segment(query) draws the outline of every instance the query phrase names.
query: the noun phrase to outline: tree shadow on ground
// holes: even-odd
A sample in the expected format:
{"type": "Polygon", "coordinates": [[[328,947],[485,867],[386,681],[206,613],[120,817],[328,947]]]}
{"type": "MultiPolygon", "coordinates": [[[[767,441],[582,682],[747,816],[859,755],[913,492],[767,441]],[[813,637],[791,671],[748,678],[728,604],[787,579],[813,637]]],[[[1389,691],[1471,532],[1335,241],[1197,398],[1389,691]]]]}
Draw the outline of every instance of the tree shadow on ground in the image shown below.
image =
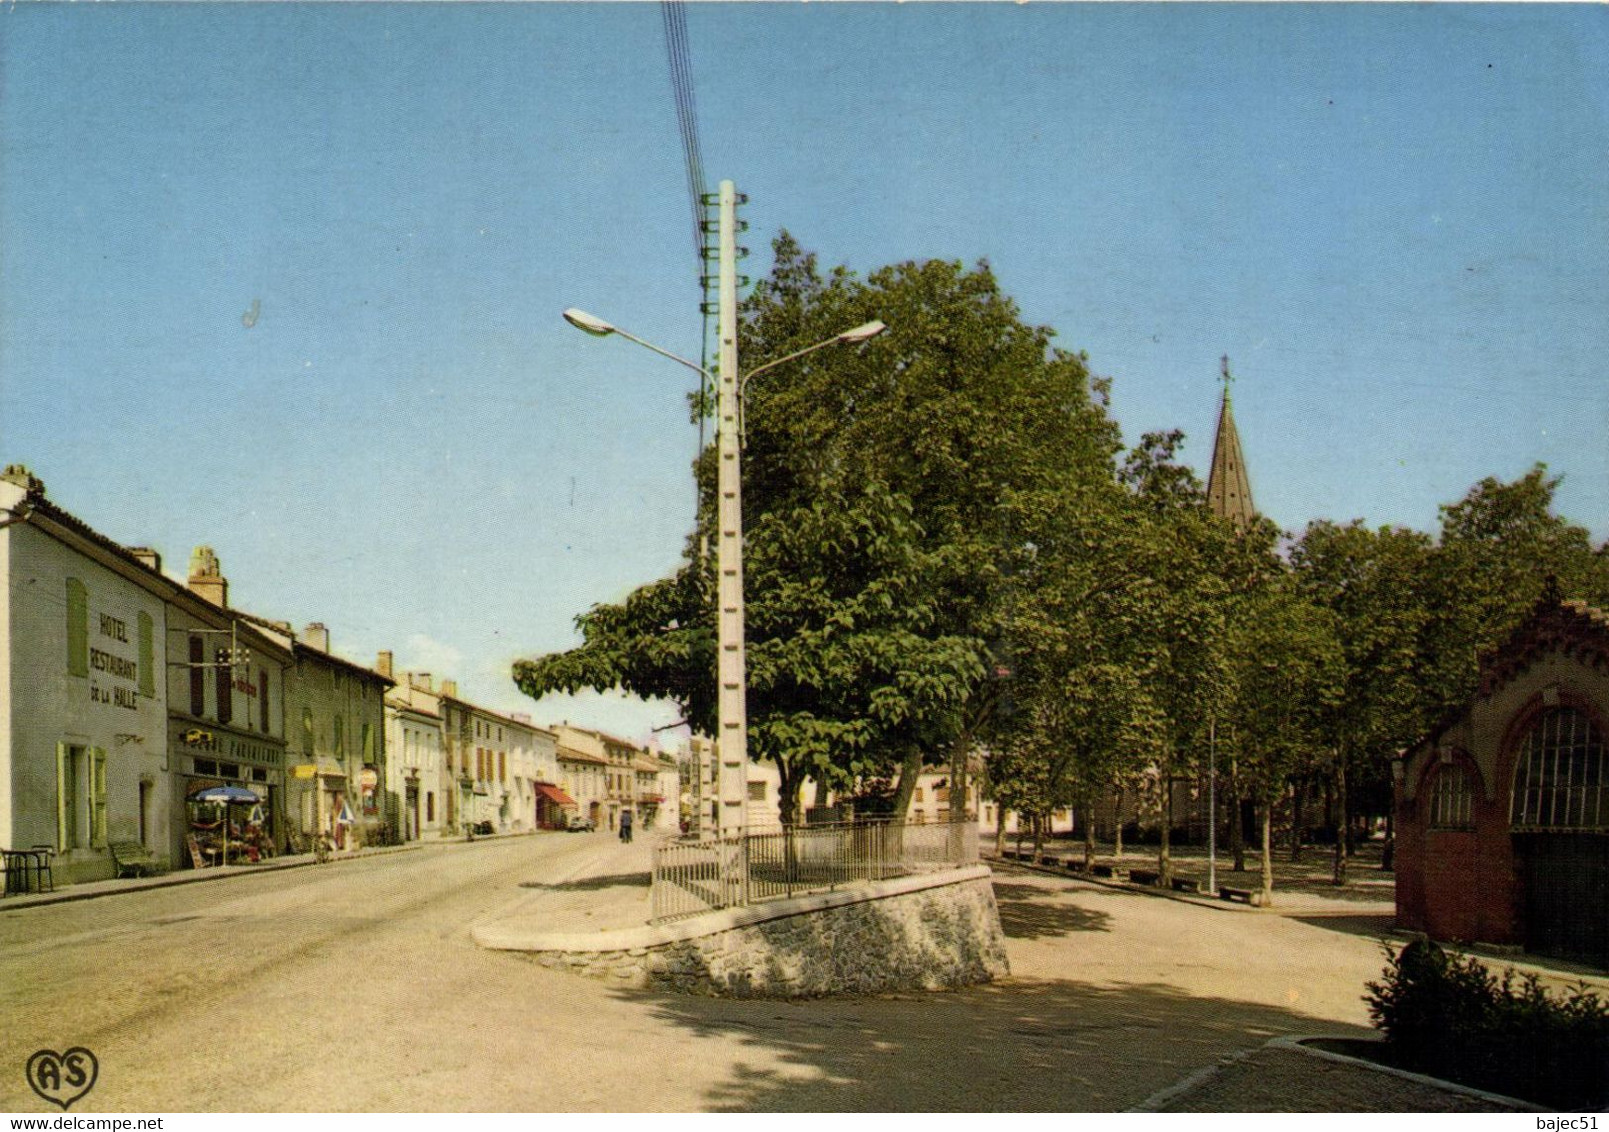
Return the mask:
{"type": "Polygon", "coordinates": [[[648,888],[651,883],[651,874],[645,871],[635,873],[603,875],[586,877],[555,884],[533,881],[521,882],[520,887],[545,891],[562,892],[591,891],[620,887],[631,887],[648,888]]]}
{"type": "Polygon", "coordinates": [[[1395,928],[1395,910],[1378,913],[1310,914],[1293,914],[1288,917],[1292,921],[1328,930],[1380,940],[1400,941],[1409,937],[1408,933],[1395,928]]]}
{"type": "Polygon", "coordinates": [[[1059,900],[1060,892],[1039,886],[1005,883],[996,878],[993,887],[1004,935],[1013,939],[1035,939],[1058,936],[1079,932],[1110,930],[1111,916],[1107,913],[1067,904],[1059,900]]]}
{"type": "MultiPolygon", "coordinates": [[[[719,999],[624,991],[616,993],[650,1005],[657,1019],[683,1028],[695,1039],[709,1039],[734,1064],[729,1079],[708,1091],[705,1104],[712,1111],[1123,1111],[1230,1053],[1260,1046],[1272,1037],[1293,1032],[1365,1035],[1369,1031],[1259,1004],[1192,995],[1177,987],[1161,984],[1102,986],[1063,980],[1012,980],[958,991],[792,1001],[719,999]]],[[[1303,1109],[1300,1095],[1270,1100],[1289,1112],[1303,1109]]]]}

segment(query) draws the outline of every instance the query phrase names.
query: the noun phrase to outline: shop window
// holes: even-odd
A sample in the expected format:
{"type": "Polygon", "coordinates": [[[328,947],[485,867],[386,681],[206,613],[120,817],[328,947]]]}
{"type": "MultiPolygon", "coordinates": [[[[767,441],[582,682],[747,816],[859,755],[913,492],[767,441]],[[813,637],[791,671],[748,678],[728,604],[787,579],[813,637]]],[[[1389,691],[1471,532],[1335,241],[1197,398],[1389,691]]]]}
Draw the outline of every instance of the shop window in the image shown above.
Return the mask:
{"type": "Polygon", "coordinates": [[[89,655],[88,596],[87,588],[78,578],[66,578],[67,640],[67,671],[70,676],[88,677],[89,673],[89,655]]]}
{"type": "Polygon", "coordinates": [[[218,765],[215,760],[193,759],[194,773],[199,776],[216,777],[218,773],[218,765]]]}
{"type": "Polygon", "coordinates": [[[1439,767],[1434,776],[1431,787],[1429,824],[1431,828],[1446,829],[1472,829],[1473,782],[1466,766],[1456,763],[1450,763],[1439,767]]]}
{"type": "Polygon", "coordinates": [[[1511,824],[1517,830],[1567,829],[1609,830],[1609,770],[1606,766],[1602,734],[1585,713],[1572,708],[1550,708],[1540,714],[1525,735],[1518,754],[1511,800],[1511,824]]]}
{"type": "Polygon", "coordinates": [[[205,692],[204,645],[200,636],[192,635],[189,639],[189,676],[190,714],[194,717],[202,717],[205,712],[205,692]]]}
{"type": "Polygon", "coordinates": [[[268,780],[268,772],[266,768],[262,767],[252,767],[250,770],[250,777],[253,782],[266,783],[268,780]]]}
{"type": "Polygon", "coordinates": [[[140,612],[137,619],[138,653],[138,674],[139,692],[144,697],[153,698],[156,693],[154,647],[154,626],[152,618],[148,613],[140,612]]]}

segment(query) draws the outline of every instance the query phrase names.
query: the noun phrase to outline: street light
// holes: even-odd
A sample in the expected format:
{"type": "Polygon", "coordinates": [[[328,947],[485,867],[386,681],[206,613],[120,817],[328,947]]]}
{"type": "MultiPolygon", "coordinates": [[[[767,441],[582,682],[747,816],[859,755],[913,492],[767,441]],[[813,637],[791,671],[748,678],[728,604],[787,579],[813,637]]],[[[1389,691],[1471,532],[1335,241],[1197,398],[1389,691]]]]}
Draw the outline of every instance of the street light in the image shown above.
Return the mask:
{"type": "MultiPolygon", "coordinates": [[[[875,319],[762,365],[737,380],[719,381],[700,365],[627,332],[605,320],[573,307],[562,312],[566,322],[595,337],[617,335],[703,375],[720,389],[718,448],[718,495],[722,503],[718,520],[717,572],[721,585],[718,595],[718,643],[721,662],[718,735],[721,764],[740,770],[746,766],[746,690],[742,578],[739,443],[742,390],[753,377],[827,346],[865,342],[887,330],[884,323],[875,319]]],[[[741,832],[746,804],[746,782],[733,782],[737,797],[725,796],[733,791],[722,790],[722,833],[741,832]]],[[[735,295],[730,301],[733,316],[722,328],[724,371],[736,373],[735,295]]]]}

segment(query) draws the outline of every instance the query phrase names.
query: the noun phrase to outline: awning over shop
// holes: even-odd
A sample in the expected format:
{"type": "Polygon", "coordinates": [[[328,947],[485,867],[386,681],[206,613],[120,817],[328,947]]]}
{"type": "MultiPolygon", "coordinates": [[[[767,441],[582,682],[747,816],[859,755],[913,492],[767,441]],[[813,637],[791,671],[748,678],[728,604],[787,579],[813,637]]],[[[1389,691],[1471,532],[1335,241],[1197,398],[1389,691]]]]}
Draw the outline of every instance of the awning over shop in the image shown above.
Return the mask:
{"type": "Polygon", "coordinates": [[[545,783],[538,783],[534,785],[538,794],[561,806],[576,806],[577,802],[558,787],[545,783]]]}

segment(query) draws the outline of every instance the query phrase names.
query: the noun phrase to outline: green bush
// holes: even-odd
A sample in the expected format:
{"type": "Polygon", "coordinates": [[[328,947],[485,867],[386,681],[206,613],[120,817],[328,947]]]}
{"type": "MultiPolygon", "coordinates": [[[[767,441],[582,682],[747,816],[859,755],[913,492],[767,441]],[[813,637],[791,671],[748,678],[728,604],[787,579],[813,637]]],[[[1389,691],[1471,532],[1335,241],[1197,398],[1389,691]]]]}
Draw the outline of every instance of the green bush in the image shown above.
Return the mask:
{"type": "Polygon", "coordinates": [[[1498,977],[1474,957],[1450,955],[1429,941],[1414,941],[1395,954],[1386,948],[1388,962],[1381,981],[1367,983],[1370,1017],[1384,1037],[1391,1062],[1397,1066],[1563,1110],[1599,1110],[1609,1103],[1609,1006],[1581,984],[1553,998],[1534,975],[1517,976],[1511,968],[1498,977]]]}

